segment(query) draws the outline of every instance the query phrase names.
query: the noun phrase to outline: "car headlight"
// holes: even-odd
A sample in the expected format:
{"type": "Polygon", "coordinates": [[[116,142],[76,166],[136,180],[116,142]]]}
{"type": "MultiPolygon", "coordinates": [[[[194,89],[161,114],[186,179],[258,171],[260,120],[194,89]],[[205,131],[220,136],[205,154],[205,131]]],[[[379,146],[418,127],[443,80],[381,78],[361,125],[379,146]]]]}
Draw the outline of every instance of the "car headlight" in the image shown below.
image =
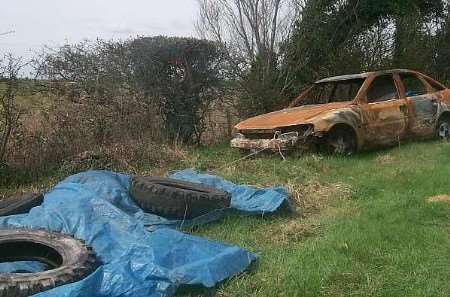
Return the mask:
{"type": "Polygon", "coordinates": [[[312,135],[314,132],[314,125],[312,124],[303,124],[301,125],[295,126],[282,129],[282,133],[284,134],[292,132],[297,132],[299,137],[306,137],[312,135]]]}
{"type": "Polygon", "coordinates": [[[240,133],[235,133],[234,136],[235,139],[244,139],[245,138],[244,134],[240,133]]]}
{"type": "Polygon", "coordinates": [[[280,134],[278,137],[278,139],[283,140],[289,140],[297,138],[298,140],[299,134],[298,132],[287,132],[289,133],[280,134]]]}

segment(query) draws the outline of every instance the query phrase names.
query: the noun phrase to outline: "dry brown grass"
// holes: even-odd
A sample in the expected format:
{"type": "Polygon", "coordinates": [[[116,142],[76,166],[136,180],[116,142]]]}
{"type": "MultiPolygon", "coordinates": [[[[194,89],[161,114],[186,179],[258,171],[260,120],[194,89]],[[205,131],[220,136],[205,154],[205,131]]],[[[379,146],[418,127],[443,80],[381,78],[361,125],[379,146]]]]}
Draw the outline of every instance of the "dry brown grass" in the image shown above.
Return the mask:
{"type": "Polygon", "coordinates": [[[299,185],[290,183],[287,185],[291,200],[303,217],[318,213],[322,210],[330,206],[333,201],[347,199],[352,195],[353,191],[349,185],[341,184],[323,184],[316,180],[312,180],[305,184],[299,185]]]}
{"type": "Polygon", "coordinates": [[[392,155],[388,154],[381,154],[376,158],[376,162],[381,165],[388,165],[392,164],[396,161],[394,157],[392,155]]]}
{"type": "Polygon", "coordinates": [[[269,242],[275,245],[288,245],[294,242],[301,242],[309,238],[316,236],[320,231],[321,226],[318,222],[312,221],[305,221],[300,218],[296,218],[288,221],[284,223],[272,226],[271,230],[267,230],[261,235],[264,239],[265,242],[269,242]]]}
{"type": "Polygon", "coordinates": [[[19,187],[21,188],[14,188],[4,189],[0,190],[0,200],[4,200],[31,193],[45,193],[51,189],[57,182],[56,180],[49,180],[44,183],[38,183],[29,185],[21,186],[19,187]]]}
{"type": "Polygon", "coordinates": [[[130,139],[128,141],[102,146],[92,150],[85,151],[67,159],[61,167],[61,171],[68,174],[93,169],[107,169],[125,172],[132,174],[147,175],[151,173],[144,168],[150,164],[151,172],[161,168],[162,173],[166,171],[169,164],[183,160],[187,158],[187,153],[183,147],[160,144],[150,141],[137,141],[130,139]]]}
{"type": "Polygon", "coordinates": [[[430,203],[446,203],[450,204],[450,195],[438,195],[436,196],[430,197],[426,200],[430,203]]]}

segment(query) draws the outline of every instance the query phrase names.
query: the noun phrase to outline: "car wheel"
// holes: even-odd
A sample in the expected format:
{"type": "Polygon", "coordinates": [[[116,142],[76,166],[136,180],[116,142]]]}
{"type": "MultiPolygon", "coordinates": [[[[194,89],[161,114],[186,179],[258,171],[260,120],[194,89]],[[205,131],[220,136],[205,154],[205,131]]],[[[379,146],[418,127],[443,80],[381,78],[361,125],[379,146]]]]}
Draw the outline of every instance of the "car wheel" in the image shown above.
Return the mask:
{"type": "Polygon", "coordinates": [[[448,142],[450,141],[450,118],[445,117],[441,119],[440,118],[437,128],[437,136],[442,140],[448,142]]]}
{"type": "Polygon", "coordinates": [[[355,153],[357,148],[356,142],[356,138],[354,134],[350,129],[343,127],[336,127],[329,133],[326,139],[326,148],[328,153],[336,155],[351,155],[355,153]]]}

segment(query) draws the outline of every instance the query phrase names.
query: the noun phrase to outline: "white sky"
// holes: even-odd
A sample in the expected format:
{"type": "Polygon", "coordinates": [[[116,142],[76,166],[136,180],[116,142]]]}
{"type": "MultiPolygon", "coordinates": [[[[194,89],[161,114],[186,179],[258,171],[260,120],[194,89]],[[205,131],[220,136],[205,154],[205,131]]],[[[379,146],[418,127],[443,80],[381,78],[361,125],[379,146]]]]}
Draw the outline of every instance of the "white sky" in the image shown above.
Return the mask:
{"type": "Polygon", "coordinates": [[[182,36],[195,36],[194,25],[198,9],[196,0],[67,0],[1,0],[0,11],[0,33],[14,30],[16,33],[0,36],[0,54],[8,52],[27,58],[40,49],[43,45],[56,46],[67,43],[73,43],[86,39],[101,38],[105,39],[134,37],[138,35],[152,36],[157,35],[182,36]]]}

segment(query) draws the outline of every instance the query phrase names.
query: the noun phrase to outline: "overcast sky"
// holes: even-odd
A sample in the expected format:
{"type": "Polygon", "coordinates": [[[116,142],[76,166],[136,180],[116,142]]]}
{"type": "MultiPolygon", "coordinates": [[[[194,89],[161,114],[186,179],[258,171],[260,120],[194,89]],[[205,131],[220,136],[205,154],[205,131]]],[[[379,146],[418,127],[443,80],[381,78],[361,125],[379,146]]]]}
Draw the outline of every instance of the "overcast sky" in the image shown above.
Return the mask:
{"type": "Polygon", "coordinates": [[[44,45],[54,46],[77,42],[84,39],[94,39],[98,37],[105,39],[118,38],[124,38],[140,35],[150,36],[155,35],[184,36],[195,36],[194,24],[197,14],[197,0],[60,0],[3,0],[0,9],[0,33],[14,30],[16,33],[0,36],[0,53],[11,52],[15,54],[27,57],[31,55],[30,51],[37,51],[44,45]]]}

